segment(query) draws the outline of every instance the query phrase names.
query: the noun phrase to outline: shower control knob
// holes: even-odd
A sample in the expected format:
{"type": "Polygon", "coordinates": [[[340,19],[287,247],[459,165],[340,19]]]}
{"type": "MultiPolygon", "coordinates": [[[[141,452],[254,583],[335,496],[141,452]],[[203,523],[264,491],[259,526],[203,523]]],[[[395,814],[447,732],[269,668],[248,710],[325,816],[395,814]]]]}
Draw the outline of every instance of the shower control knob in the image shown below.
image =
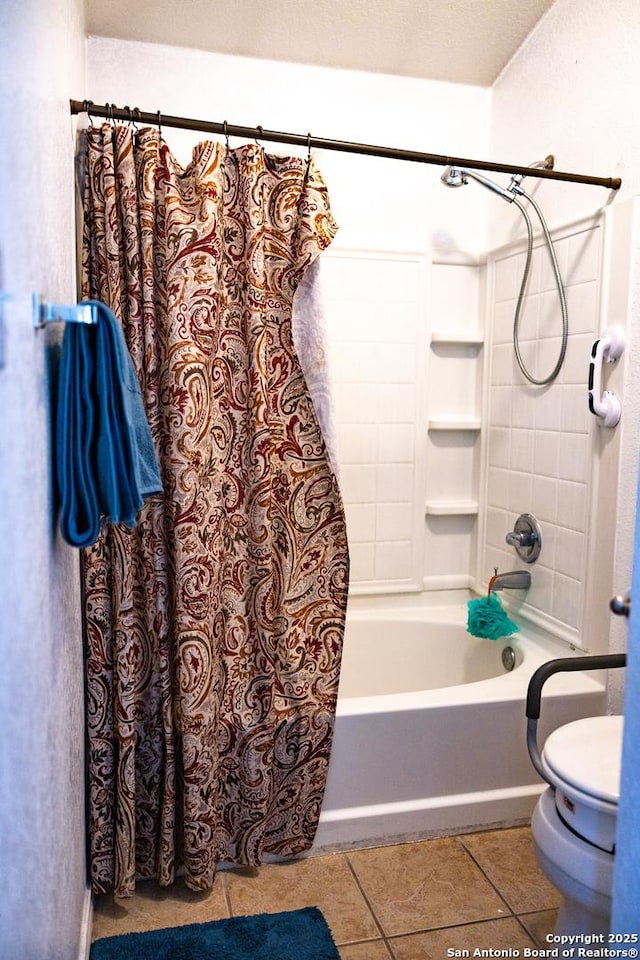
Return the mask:
{"type": "Polygon", "coordinates": [[[514,547],[520,559],[527,563],[534,563],[538,558],[542,545],[542,533],[539,523],[533,515],[526,513],[520,515],[515,522],[514,529],[506,534],[505,539],[507,544],[514,547]]]}
{"type": "Polygon", "coordinates": [[[624,596],[616,595],[610,601],[610,608],[611,612],[619,616],[629,617],[630,614],[631,600],[629,596],[624,596]]]}
{"type": "Polygon", "coordinates": [[[508,533],[505,538],[507,544],[514,546],[530,547],[537,541],[537,535],[532,532],[523,532],[517,533],[512,531],[508,533]]]}

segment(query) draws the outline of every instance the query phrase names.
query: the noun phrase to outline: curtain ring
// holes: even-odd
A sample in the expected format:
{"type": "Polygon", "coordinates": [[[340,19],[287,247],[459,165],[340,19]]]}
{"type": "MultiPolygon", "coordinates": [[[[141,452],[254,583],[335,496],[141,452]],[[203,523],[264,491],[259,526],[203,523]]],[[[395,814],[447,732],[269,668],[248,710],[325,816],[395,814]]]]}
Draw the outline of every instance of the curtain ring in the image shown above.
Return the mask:
{"type": "Polygon", "coordinates": [[[134,119],[134,112],[131,107],[128,105],[122,108],[128,112],[128,119],[127,121],[129,130],[132,131],[132,134],[134,142],[136,144],[139,131],[136,123],[134,119]]]}
{"type": "Polygon", "coordinates": [[[311,159],[311,134],[312,133],[308,132],[307,137],[307,163],[310,163],[311,159]]]}
{"type": "Polygon", "coordinates": [[[162,122],[161,113],[159,109],[157,112],[157,123],[159,135],[160,139],[162,136],[162,122]]]}
{"type": "MultiPolygon", "coordinates": [[[[110,129],[110,136],[113,137],[114,128],[113,117],[113,105],[108,102],[106,102],[104,106],[106,125],[109,125],[110,129]]],[[[105,142],[104,123],[101,127],[101,135],[103,144],[105,142]]]]}
{"type": "Polygon", "coordinates": [[[228,152],[229,148],[229,142],[228,125],[226,120],[224,120],[223,123],[223,128],[226,146],[226,149],[228,152]]]}
{"type": "MultiPolygon", "coordinates": [[[[262,137],[264,132],[262,126],[257,124],[256,128],[258,132],[260,137],[262,137]]],[[[259,143],[259,139],[256,135],[255,139],[255,143],[259,146],[261,146],[260,141],[259,143]]]]}
{"type": "Polygon", "coordinates": [[[83,102],[83,111],[87,113],[90,126],[94,127],[94,119],[91,114],[91,108],[94,104],[92,100],[85,99],[83,102]]]}

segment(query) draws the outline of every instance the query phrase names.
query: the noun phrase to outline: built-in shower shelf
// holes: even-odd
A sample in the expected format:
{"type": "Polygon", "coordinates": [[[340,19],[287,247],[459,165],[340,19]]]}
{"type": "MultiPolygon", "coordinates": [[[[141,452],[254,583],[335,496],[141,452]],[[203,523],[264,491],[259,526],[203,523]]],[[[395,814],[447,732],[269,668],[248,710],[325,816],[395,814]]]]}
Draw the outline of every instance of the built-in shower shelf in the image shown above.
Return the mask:
{"type": "Polygon", "coordinates": [[[483,332],[467,332],[461,331],[457,332],[451,331],[433,331],[431,334],[431,342],[437,344],[468,345],[481,347],[485,339],[483,332]]]}
{"type": "Polygon", "coordinates": [[[452,500],[448,501],[442,500],[431,500],[426,502],[425,507],[425,515],[438,516],[469,515],[474,515],[478,514],[479,505],[477,501],[465,500],[452,500]]]}
{"type": "Polygon", "coordinates": [[[431,431],[479,431],[481,428],[481,418],[431,418],[428,422],[428,429],[431,431]]]}

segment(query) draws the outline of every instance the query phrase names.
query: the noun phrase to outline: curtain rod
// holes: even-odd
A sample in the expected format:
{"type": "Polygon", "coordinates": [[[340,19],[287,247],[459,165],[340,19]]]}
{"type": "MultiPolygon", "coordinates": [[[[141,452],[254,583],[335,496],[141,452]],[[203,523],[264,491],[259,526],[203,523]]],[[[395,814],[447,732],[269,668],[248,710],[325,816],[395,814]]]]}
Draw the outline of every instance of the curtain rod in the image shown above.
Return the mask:
{"type": "Polygon", "coordinates": [[[139,122],[144,124],[207,132],[220,135],[254,139],[328,150],[444,166],[453,166],[512,174],[522,174],[528,177],[588,184],[618,190],[621,185],[621,178],[597,177],[539,168],[460,158],[409,150],[321,138],[309,134],[303,135],[267,130],[259,126],[251,127],[191,119],[162,114],[158,111],[153,113],[127,107],[120,108],[113,104],[97,105],[90,101],[70,100],[71,115],[87,112],[92,116],[116,120],[139,122]]]}

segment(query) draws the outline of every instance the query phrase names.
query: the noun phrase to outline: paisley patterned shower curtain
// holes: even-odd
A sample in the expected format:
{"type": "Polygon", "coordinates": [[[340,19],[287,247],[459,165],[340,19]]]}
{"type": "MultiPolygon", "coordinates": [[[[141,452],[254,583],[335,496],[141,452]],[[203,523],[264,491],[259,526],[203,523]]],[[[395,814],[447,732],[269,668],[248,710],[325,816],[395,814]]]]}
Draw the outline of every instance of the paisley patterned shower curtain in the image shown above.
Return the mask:
{"type": "Polygon", "coordinates": [[[164,492],[146,502],[135,530],[110,525],[84,555],[91,879],[95,891],[131,895],[137,877],[154,877],[169,885],[182,864],[188,887],[205,890],[213,883],[217,861],[257,865],[266,853],[292,857],[310,847],[319,817],[332,738],[348,582],[348,553],[342,503],[292,341],[291,318],[293,295],[307,267],[330,242],[336,230],[323,181],[312,161],[271,156],[255,143],[232,150],[214,142],[202,143],[182,169],[156,130],[106,126],[88,129],[84,136],[82,293],[105,302],[119,317],[138,375],[161,468],[164,492]]]}

